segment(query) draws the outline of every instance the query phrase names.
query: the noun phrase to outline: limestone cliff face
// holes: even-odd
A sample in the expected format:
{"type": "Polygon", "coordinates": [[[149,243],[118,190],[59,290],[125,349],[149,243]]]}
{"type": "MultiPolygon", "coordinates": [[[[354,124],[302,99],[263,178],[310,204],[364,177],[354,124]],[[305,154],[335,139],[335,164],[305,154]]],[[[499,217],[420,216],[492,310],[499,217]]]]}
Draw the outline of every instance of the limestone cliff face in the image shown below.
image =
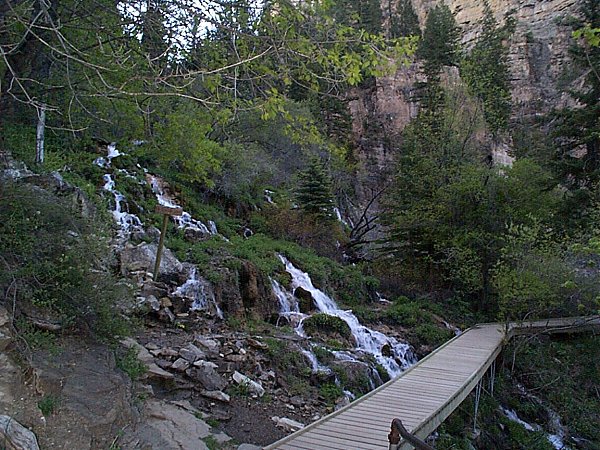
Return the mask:
{"type": "MultiPolygon", "coordinates": [[[[519,119],[546,113],[554,107],[564,106],[572,101],[565,92],[566,88],[577,86],[580,82],[575,75],[569,54],[569,47],[572,43],[569,17],[578,17],[581,0],[488,0],[497,21],[502,23],[506,14],[512,12],[517,22],[516,30],[509,43],[509,62],[511,74],[513,105],[513,117],[519,119]]],[[[377,79],[375,88],[358,94],[350,106],[354,119],[354,132],[359,142],[370,130],[365,126],[377,121],[386,133],[399,133],[417,113],[419,106],[412,101],[415,82],[423,80],[415,63],[411,67],[402,68],[394,75],[377,79]]],[[[454,13],[463,35],[463,44],[467,49],[472,45],[481,29],[481,22],[484,12],[484,0],[443,0],[454,13]]],[[[439,1],[435,0],[412,0],[423,29],[427,12],[439,1]]]]}
{"type": "MultiPolygon", "coordinates": [[[[506,13],[512,12],[517,23],[515,32],[508,43],[513,105],[513,119],[519,121],[548,113],[553,108],[572,104],[573,100],[565,92],[574,87],[580,87],[581,81],[571,63],[569,48],[572,44],[570,18],[579,16],[580,0],[489,0],[489,4],[497,21],[503,24],[506,13]]],[[[356,180],[356,187],[360,203],[367,203],[371,192],[378,191],[385,183],[393,162],[393,152],[403,128],[418,114],[418,106],[414,98],[416,82],[424,81],[418,62],[398,70],[394,75],[378,78],[370,88],[353,91],[349,106],[353,119],[353,133],[358,150],[357,155],[360,162],[356,180]]],[[[468,49],[474,42],[481,29],[481,20],[484,14],[484,0],[412,0],[423,29],[428,10],[441,1],[445,2],[453,12],[462,31],[464,47],[468,49]]],[[[480,136],[494,160],[499,163],[510,163],[511,137],[507,135],[494,142],[486,136],[480,136]]],[[[446,83],[460,83],[460,78],[456,69],[446,71],[446,83]]],[[[382,0],[385,26],[388,0],[382,0]]]]}
{"type": "MultiPolygon", "coordinates": [[[[559,80],[569,78],[571,61],[568,49],[572,42],[571,37],[572,28],[569,24],[569,17],[579,17],[580,0],[489,0],[489,4],[497,20],[502,23],[506,14],[512,11],[518,25],[509,45],[509,61],[512,78],[512,90],[515,116],[544,113],[553,107],[564,105],[569,99],[561,93],[559,80]]],[[[467,48],[474,42],[481,28],[480,21],[483,16],[484,4],[483,0],[444,0],[455,14],[456,19],[463,32],[463,42],[467,48]]],[[[428,10],[437,2],[430,0],[413,0],[415,8],[423,24],[428,10]]]]}

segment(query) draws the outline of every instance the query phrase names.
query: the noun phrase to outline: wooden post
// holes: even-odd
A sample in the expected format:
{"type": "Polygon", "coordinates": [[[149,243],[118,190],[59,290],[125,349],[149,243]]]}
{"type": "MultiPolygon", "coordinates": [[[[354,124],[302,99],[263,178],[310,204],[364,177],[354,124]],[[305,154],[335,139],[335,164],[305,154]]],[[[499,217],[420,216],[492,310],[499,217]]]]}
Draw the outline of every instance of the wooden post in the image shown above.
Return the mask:
{"type": "Polygon", "coordinates": [[[161,205],[157,205],[155,211],[158,213],[163,214],[163,220],[160,237],[158,245],[155,263],[153,278],[154,281],[157,281],[159,272],[160,265],[164,243],[164,239],[166,232],[168,221],[169,216],[181,216],[183,212],[183,209],[179,207],[169,207],[161,205]]]}

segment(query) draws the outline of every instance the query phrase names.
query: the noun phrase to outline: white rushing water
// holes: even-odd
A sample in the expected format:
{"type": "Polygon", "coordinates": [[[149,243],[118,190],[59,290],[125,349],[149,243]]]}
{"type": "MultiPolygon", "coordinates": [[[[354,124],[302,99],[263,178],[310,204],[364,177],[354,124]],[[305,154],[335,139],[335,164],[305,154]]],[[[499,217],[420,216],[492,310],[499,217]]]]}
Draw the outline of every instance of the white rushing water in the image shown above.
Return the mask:
{"type": "Polygon", "coordinates": [[[120,227],[119,236],[124,237],[135,231],[143,231],[143,226],[141,220],[135,215],[127,212],[128,206],[124,195],[115,189],[115,182],[110,174],[105,174],[103,177],[104,182],[103,189],[113,195],[114,199],[114,208],[112,212],[113,217],[120,227]]]}
{"type": "Polygon", "coordinates": [[[192,303],[190,311],[206,310],[211,307],[215,309],[215,314],[221,319],[223,319],[223,314],[217,303],[212,287],[206,280],[198,275],[196,266],[192,266],[189,271],[188,278],[185,283],[177,288],[173,293],[173,295],[183,298],[190,299],[192,303]]]}
{"type": "MultiPolygon", "coordinates": [[[[416,361],[409,344],[399,342],[394,338],[361,325],[352,311],[340,309],[333,299],[314,286],[308,274],[298,269],[288,260],[283,255],[278,256],[286,267],[286,271],[292,276],[292,290],[300,287],[311,293],[318,311],[327,314],[338,317],[348,324],[356,344],[354,352],[371,354],[379,364],[386,369],[390,376],[394,378],[416,361]]],[[[279,286],[274,290],[282,306],[282,313],[289,315],[291,311],[299,311],[296,299],[279,286]]],[[[358,361],[355,357],[347,352],[334,352],[337,358],[358,361]]],[[[303,318],[296,327],[297,333],[304,335],[302,324],[303,318]]]]}
{"type": "MultiPolygon", "coordinates": [[[[540,425],[535,424],[531,424],[521,419],[514,410],[506,408],[501,406],[500,408],[503,414],[510,420],[519,424],[524,427],[527,431],[531,432],[540,431],[544,433],[546,438],[550,443],[556,450],[571,450],[564,442],[565,434],[561,431],[560,433],[556,434],[547,433],[540,425]]],[[[553,421],[557,419],[554,417],[553,421]]],[[[560,425],[560,419],[559,422],[560,425]]]]}
{"type": "MultiPolygon", "coordinates": [[[[208,235],[219,235],[215,222],[210,221],[208,226],[201,221],[193,218],[190,213],[184,211],[181,216],[176,216],[172,217],[179,229],[191,229],[196,230],[208,235]]],[[[146,174],[152,189],[160,205],[172,208],[180,207],[173,198],[165,190],[163,180],[154,175],[146,174]]]]}

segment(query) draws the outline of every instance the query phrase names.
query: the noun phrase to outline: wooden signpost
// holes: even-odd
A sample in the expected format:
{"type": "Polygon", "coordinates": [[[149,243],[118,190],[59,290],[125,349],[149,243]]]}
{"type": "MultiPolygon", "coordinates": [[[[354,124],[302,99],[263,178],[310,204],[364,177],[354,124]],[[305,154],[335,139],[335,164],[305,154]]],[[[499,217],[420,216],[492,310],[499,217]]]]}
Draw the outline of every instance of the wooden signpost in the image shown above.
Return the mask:
{"type": "Polygon", "coordinates": [[[158,204],[155,209],[155,213],[163,214],[163,220],[160,237],[158,245],[155,264],[153,278],[154,281],[157,281],[158,277],[162,253],[164,243],[164,239],[169,216],[181,216],[183,213],[183,209],[180,207],[170,207],[158,204]]]}

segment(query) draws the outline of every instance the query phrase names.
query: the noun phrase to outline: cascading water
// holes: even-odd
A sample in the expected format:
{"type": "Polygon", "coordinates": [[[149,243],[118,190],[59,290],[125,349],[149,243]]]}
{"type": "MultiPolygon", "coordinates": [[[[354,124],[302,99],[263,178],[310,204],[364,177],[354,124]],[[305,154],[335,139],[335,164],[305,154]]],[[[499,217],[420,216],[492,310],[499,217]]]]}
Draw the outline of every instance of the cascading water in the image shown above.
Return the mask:
{"type": "MultiPolygon", "coordinates": [[[[184,211],[181,216],[174,216],[173,219],[177,224],[180,229],[186,229],[188,228],[199,231],[207,235],[219,235],[216,225],[213,221],[209,221],[209,226],[205,225],[202,221],[194,219],[189,213],[184,211]]],[[[147,174],[147,178],[156,197],[160,205],[175,208],[179,206],[171,196],[165,191],[162,180],[156,176],[147,174]]]]}
{"type": "MultiPolygon", "coordinates": [[[[528,432],[540,431],[544,433],[547,439],[553,447],[557,450],[571,450],[564,442],[565,434],[563,430],[557,434],[553,434],[545,432],[541,426],[536,424],[530,424],[522,420],[517,414],[514,410],[502,407],[499,408],[505,416],[510,420],[519,424],[525,428],[528,432]]],[[[559,426],[562,430],[562,425],[560,425],[560,419],[558,419],[559,426]]],[[[555,418],[552,420],[556,420],[555,418]]]]}
{"type": "Polygon", "coordinates": [[[115,189],[115,182],[110,174],[105,174],[103,177],[104,183],[103,188],[104,190],[113,194],[115,206],[112,214],[115,220],[119,225],[120,229],[119,234],[120,237],[125,237],[135,231],[142,231],[143,227],[141,220],[137,216],[126,211],[127,205],[124,195],[115,189]]]}
{"type": "Polygon", "coordinates": [[[209,283],[201,277],[198,276],[196,267],[192,266],[189,271],[188,278],[185,283],[177,288],[173,293],[173,295],[183,298],[192,299],[192,304],[189,311],[207,310],[211,306],[215,309],[215,314],[221,319],[223,319],[223,314],[217,303],[213,290],[209,283]]]}
{"type": "MultiPolygon", "coordinates": [[[[394,377],[413,364],[416,360],[408,344],[398,342],[395,338],[389,337],[382,333],[368,328],[362,325],[351,311],[340,310],[335,301],[314,286],[308,274],[298,269],[283,256],[278,256],[285,266],[286,270],[292,277],[292,289],[300,287],[310,292],[317,308],[320,312],[341,318],[347,323],[356,343],[355,352],[371,354],[379,364],[386,369],[390,376],[394,377]]],[[[339,352],[336,356],[340,359],[347,358],[357,361],[349,352],[339,352]]],[[[299,334],[304,335],[302,324],[303,318],[295,328],[299,334]]],[[[282,304],[283,298],[276,293],[282,304]]],[[[296,309],[298,303],[294,298],[296,309]]],[[[286,295],[285,302],[290,300],[286,295]]]]}

